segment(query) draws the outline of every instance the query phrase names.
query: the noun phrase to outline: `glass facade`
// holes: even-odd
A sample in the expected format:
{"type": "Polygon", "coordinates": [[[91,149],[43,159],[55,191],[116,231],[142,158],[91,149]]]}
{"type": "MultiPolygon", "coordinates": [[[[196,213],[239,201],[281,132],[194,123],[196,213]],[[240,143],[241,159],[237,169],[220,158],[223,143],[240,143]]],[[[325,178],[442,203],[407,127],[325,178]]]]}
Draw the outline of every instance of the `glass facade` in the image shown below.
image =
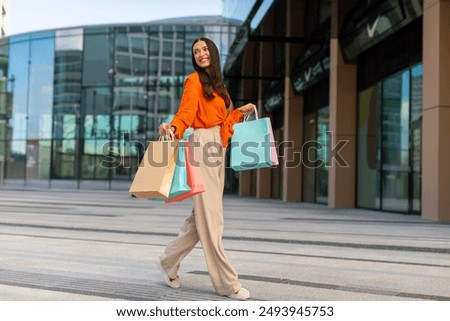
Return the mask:
{"type": "Polygon", "coordinates": [[[250,29],[254,30],[258,28],[261,22],[265,17],[271,6],[274,4],[275,0],[264,0],[260,1],[254,0],[248,0],[244,1],[238,0],[227,0],[223,2],[223,16],[244,23],[249,17],[254,10],[250,23],[250,29]]]}
{"type": "Polygon", "coordinates": [[[320,107],[316,112],[306,114],[304,117],[303,134],[304,141],[302,151],[303,177],[302,183],[303,201],[327,204],[328,200],[328,178],[329,156],[329,106],[320,107]]]}
{"type": "Polygon", "coordinates": [[[77,28],[19,35],[4,39],[0,44],[0,90],[2,97],[0,116],[0,153],[4,162],[4,178],[13,180],[54,179],[83,180],[130,180],[135,172],[148,140],[157,139],[157,125],[178,110],[185,77],[193,71],[190,52],[192,41],[201,36],[209,37],[217,44],[224,64],[228,50],[237,32],[237,26],[221,20],[208,23],[175,25],[163,24],[129,25],[77,28]]]}
{"type": "Polygon", "coordinates": [[[408,213],[420,212],[420,190],[421,154],[422,82],[422,65],[417,65],[383,79],[375,85],[360,92],[359,99],[358,157],[358,180],[357,207],[408,213]]]}
{"type": "MultiPolygon", "coordinates": [[[[302,201],[326,204],[333,207],[355,207],[403,213],[420,213],[422,188],[422,110],[423,6],[421,1],[357,1],[351,4],[344,1],[317,0],[293,1],[246,1],[224,0],[224,14],[242,21],[243,27],[231,49],[224,75],[230,79],[232,95],[244,101],[261,101],[267,116],[271,117],[275,136],[282,141],[294,141],[301,150],[302,166],[301,171],[283,167],[271,170],[271,179],[278,187],[276,196],[289,201],[302,201]],[[345,155],[348,159],[349,169],[340,166],[329,172],[331,152],[328,142],[330,134],[349,138],[350,144],[345,146],[345,155]],[[337,62],[336,69],[330,70],[331,61],[337,62]],[[355,127],[348,123],[355,117],[355,127]],[[292,86],[285,84],[288,77],[292,86]],[[352,64],[348,71],[345,64],[352,64]],[[329,133],[331,127],[337,133],[329,133]],[[347,193],[341,186],[349,188],[347,193]]],[[[240,186],[240,194],[266,197],[265,189],[258,195],[255,190],[267,183],[256,180],[254,175],[248,175],[240,186]]],[[[280,147],[279,156],[283,161],[286,150],[280,147]]]]}

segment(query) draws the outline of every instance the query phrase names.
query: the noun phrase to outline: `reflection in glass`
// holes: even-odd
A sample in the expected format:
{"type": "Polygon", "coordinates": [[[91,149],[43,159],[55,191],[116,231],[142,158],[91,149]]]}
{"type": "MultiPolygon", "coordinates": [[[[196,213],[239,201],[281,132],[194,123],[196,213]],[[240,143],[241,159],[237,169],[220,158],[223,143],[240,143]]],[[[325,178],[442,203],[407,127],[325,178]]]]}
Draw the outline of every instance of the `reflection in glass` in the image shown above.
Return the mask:
{"type": "Polygon", "coordinates": [[[303,171],[302,186],[303,196],[302,194],[303,201],[310,202],[316,202],[316,181],[315,177],[316,173],[315,167],[316,169],[316,143],[317,133],[316,112],[304,116],[304,131],[303,136],[304,142],[302,150],[302,157],[303,171]]]}
{"type": "Polygon", "coordinates": [[[358,181],[357,206],[360,207],[408,213],[416,213],[420,211],[421,152],[422,68],[421,64],[407,70],[393,75],[374,86],[359,93],[358,157],[358,181]]]}
{"type": "Polygon", "coordinates": [[[328,136],[329,120],[329,107],[326,106],[304,116],[304,132],[303,136],[304,142],[302,150],[303,178],[302,183],[303,201],[320,203],[325,204],[328,202],[328,175],[329,155],[329,140],[328,136]]]}
{"type": "Polygon", "coordinates": [[[316,169],[316,203],[328,204],[328,174],[329,154],[329,136],[328,138],[329,130],[329,106],[319,109],[317,116],[317,148],[316,155],[318,167],[316,169]]]}
{"type": "Polygon", "coordinates": [[[110,33],[108,28],[84,28],[84,35],[83,59],[82,68],[83,72],[82,77],[82,82],[83,86],[104,86],[112,84],[112,74],[114,73],[113,62],[114,35],[110,33]]]}
{"type": "MultiPolygon", "coordinates": [[[[15,82],[14,87],[13,114],[9,122],[12,128],[12,140],[26,139],[27,109],[28,83],[29,70],[28,65],[31,45],[29,41],[15,42],[16,38],[12,36],[10,41],[9,64],[9,79],[14,74],[15,82]]],[[[12,149],[13,158],[15,153],[18,152],[14,147],[18,145],[13,144],[12,149]]]]}
{"type": "Polygon", "coordinates": [[[55,178],[75,178],[77,171],[78,151],[79,143],[78,138],[80,138],[79,127],[81,119],[81,92],[83,52],[82,29],[70,29],[56,31],[55,46],[54,88],[53,95],[53,129],[52,156],[53,165],[51,171],[51,176],[55,178]]]}
{"type": "Polygon", "coordinates": [[[47,39],[31,41],[31,50],[29,76],[32,80],[32,85],[29,90],[28,118],[32,120],[28,122],[27,135],[29,139],[51,139],[52,113],[53,107],[52,105],[54,77],[54,37],[47,39]]]}
{"type": "Polygon", "coordinates": [[[383,186],[382,210],[388,210],[406,212],[408,211],[408,178],[409,156],[409,71],[394,75],[383,82],[383,100],[382,123],[382,178],[383,186]]]}
{"type": "Polygon", "coordinates": [[[417,213],[421,212],[421,185],[422,135],[422,77],[423,71],[422,64],[420,64],[411,69],[411,121],[410,125],[411,131],[411,170],[412,174],[410,190],[410,196],[412,200],[411,211],[417,213]]]}
{"type": "Polygon", "coordinates": [[[380,205],[380,177],[378,169],[379,157],[379,139],[377,131],[378,125],[378,113],[379,107],[378,87],[374,86],[359,93],[359,104],[358,141],[358,157],[357,180],[357,206],[362,208],[379,209],[380,205]]]}

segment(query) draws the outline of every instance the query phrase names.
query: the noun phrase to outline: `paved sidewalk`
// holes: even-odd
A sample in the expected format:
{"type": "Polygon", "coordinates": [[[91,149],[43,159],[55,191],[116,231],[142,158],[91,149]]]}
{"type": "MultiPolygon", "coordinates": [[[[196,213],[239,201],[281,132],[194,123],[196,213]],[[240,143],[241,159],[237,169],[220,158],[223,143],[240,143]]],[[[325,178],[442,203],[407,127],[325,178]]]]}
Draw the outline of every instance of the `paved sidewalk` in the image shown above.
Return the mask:
{"type": "MultiPolygon", "coordinates": [[[[450,224],[423,221],[420,217],[354,209],[334,210],[321,205],[225,196],[225,222],[224,243],[228,256],[240,275],[241,282],[251,291],[253,300],[314,301],[339,300],[443,300],[450,301],[450,224]]],[[[166,286],[152,260],[161,254],[167,243],[175,237],[191,209],[191,201],[167,205],[163,203],[131,198],[126,190],[29,189],[3,186],[0,191],[0,300],[213,300],[227,300],[215,294],[209,279],[201,248],[197,246],[183,262],[180,272],[182,288],[172,289],[166,286]]]]}

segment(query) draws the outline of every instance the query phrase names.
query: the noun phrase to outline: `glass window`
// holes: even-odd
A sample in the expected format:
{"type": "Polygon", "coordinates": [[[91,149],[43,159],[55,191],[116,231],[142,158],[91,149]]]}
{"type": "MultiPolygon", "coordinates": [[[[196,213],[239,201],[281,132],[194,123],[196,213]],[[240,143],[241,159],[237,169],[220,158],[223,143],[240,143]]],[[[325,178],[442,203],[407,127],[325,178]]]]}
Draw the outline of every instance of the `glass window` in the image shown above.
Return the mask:
{"type": "Polygon", "coordinates": [[[160,46],[160,39],[158,38],[155,39],[153,36],[152,39],[150,41],[150,56],[154,57],[158,57],[159,56],[160,46]]]}
{"type": "Polygon", "coordinates": [[[380,180],[378,168],[379,158],[379,140],[377,131],[378,123],[379,98],[378,95],[379,91],[377,86],[373,86],[363,91],[359,94],[359,103],[358,144],[358,158],[357,181],[358,186],[357,199],[357,206],[363,208],[376,209],[380,209],[380,180]]]}
{"type": "Polygon", "coordinates": [[[160,92],[160,93],[158,101],[158,113],[170,113],[171,100],[170,93],[167,91],[160,92]]]}
{"type": "Polygon", "coordinates": [[[55,41],[55,62],[54,75],[53,98],[53,116],[52,121],[53,129],[51,151],[52,162],[51,175],[52,178],[64,178],[71,179],[76,178],[76,174],[78,169],[78,140],[80,137],[81,107],[81,92],[82,72],[83,50],[83,40],[82,29],[57,30],[55,41]]]}
{"type": "Polygon", "coordinates": [[[387,79],[383,83],[383,99],[382,124],[381,128],[382,134],[382,184],[383,188],[382,209],[387,210],[404,212],[408,212],[408,178],[409,156],[409,71],[397,74],[387,79]]]}
{"type": "Polygon", "coordinates": [[[117,43],[116,48],[117,51],[120,52],[128,53],[129,51],[128,35],[127,34],[119,33],[116,38],[117,43]]]}
{"type": "Polygon", "coordinates": [[[115,92],[114,111],[118,111],[123,110],[123,111],[134,110],[139,110],[146,111],[146,94],[144,88],[140,87],[116,87],[115,92]]]}
{"type": "Polygon", "coordinates": [[[50,177],[51,149],[51,139],[43,139],[39,140],[39,147],[37,160],[38,166],[37,178],[42,179],[47,179],[50,177]]]}
{"type": "Polygon", "coordinates": [[[11,148],[10,157],[7,158],[7,162],[5,172],[5,177],[8,178],[21,179],[25,178],[26,154],[26,140],[11,140],[11,148]]]}
{"type": "Polygon", "coordinates": [[[127,55],[119,54],[116,57],[116,73],[117,71],[116,77],[116,81],[117,79],[120,83],[120,79],[124,77],[126,75],[130,75],[132,74],[131,69],[131,57],[127,55]]]}
{"type": "Polygon", "coordinates": [[[257,1],[255,0],[240,1],[236,0],[230,1],[231,0],[227,1],[223,1],[223,16],[228,18],[237,19],[235,20],[245,21],[253,7],[257,1]]]}
{"type": "Polygon", "coordinates": [[[174,39],[174,27],[170,25],[163,25],[162,28],[162,38],[165,39],[174,39]]]}
{"type": "MultiPolygon", "coordinates": [[[[12,128],[12,140],[24,139],[26,138],[27,126],[27,116],[28,112],[27,108],[28,87],[29,71],[30,47],[31,45],[29,41],[14,42],[15,37],[11,37],[11,40],[9,56],[9,77],[10,79],[14,77],[15,81],[12,96],[13,94],[13,115],[9,122],[12,128]]],[[[13,145],[12,150],[13,154],[15,152],[14,148],[19,145],[13,145]]]]}
{"type": "Polygon", "coordinates": [[[175,74],[178,75],[184,75],[184,62],[182,61],[175,61],[175,74]]]}
{"type": "Polygon", "coordinates": [[[64,178],[71,179],[75,178],[76,168],[76,158],[77,140],[73,139],[67,139],[62,140],[53,140],[52,152],[52,159],[51,178],[64,178]]]}
{"type": "Polygon", "coordinates": [[[88,31],[85,32],[84,41],[83,72],[83,86],[102,86],[111,84],[114,71],[113,58],[113,51],[114,47],[113,36],[108,33],[108,29],[106,28],[103,30],[96,30],[100,33],[95,33],[88,31]]]}
{"type": "Polygon", "coordinates": [[[172,75],[172,60],[166,59],[165,58],[162,62],[161,69],[161,75],[165,76],[172,75]]]}
{"type": "Polygon", "coordinates": [[[331,0],[308,0],[306,4],[306,8],[307,12],[306,17],[306,33],[309,34],[316,32],[319,27],[330,17],[331,5],[331,0]]]}
{"type": "Polygon", "coordinates": [[[263,0],[263,1],[255,14],[250,24],[250,25],[253,30],[257,28],[260,24],[262,20],[266,15],[268,11],[274,2],[274,0],[263,0]]]}
{"type": "Polygon", "coordinates": [[[114,61],[115,63],[115,68],[114,72],[115,76],[115,84],[119,84],[120,86],[127,85],[144,85],[146,80],[145,78],[147,66],[146,62],[147,58],[146,54],[147,50],[147,33],[124,34],[117,34],[117,40],[116,49],[114,53],[115,57],[114,61]],[[125,50],[124,46],[131,46],[125,50]]]}
{"type": "Polygon", "coordinates": [[[320,25],[325,22],[329,17],[330,19],[331,7],[331,0],[320,0],[319,20],[319,25],[320,25]]]}
{"type": "Polygon", "coordinates": [[[92,155],[85,155],[82,157],[81,172],[81,179],[108,179],[110,174],[109,173],[109,169],[103,165],[103,157],[96,156],[92,155]]]}
{"type": "Polygon", "coordinates": [[[316,167],[316,144],[317,132],[316,113],[314,112],[308,114],[304,116],[303,135],[304,143],[302,147],[303,180],[302,181],[303,201],[310,202],[316,202],[316,181],[315,177],[316,173],[315,169],[316,167]]]}
{"type": "Polygon", "coordinates": [[[154,75],[154,76],[158,75],[158,71],[159,61],[158,59],[150,59],[149,62],[149,75],[154,75]]]}
{"type": "Polygon", "coordinates": [[[146,108],[147,100],[147,95],[143,87],[120,87],[115,89],[114,121],[114,131],[116,139],[121,140],[125,135],[128,137],[145,137],[146,129],[146,119],[145,121],[147,106],[146,108]]]}
{"type": "Polygon", "coordinates": [[[411,69],[411,120],[413,121],[418,120],[422,118],[422,85],[423,65],[421,64],[416,66],[411,69]]]}
{"type": "Polygon", "coordinates": [[[328,174],[329,154],[329,107],[327,106],[318,110],[317,117],[317,153],[316,157],[318,161],[316,171],[316,203],[328,204],[328,174]]]}
{"type": "Polygon", "coordinates": [[[422,148],[422,76],[423,72],[422,63],[420,65],[413,67],[411,71],[411,121],[410,125],[411,137],[411,167],[412,173],[410,191],[410,195],[412,199],[411,206],[411,212],[419,213],[421,209],[421,180],[422,148]]]}
{"type": "Polygon", "coordinates": [[[61,139],[76,138],[78,129],[78,119],[77,115],[69,114],[57,114],[59,115],[54,115],[53,120],[53,138],[61,139]]]}
{"type": "Polygon", "coordinates": [[[136,54],[146,55],[147,51],[147,44],[146,39],[138,37],[131,37],[132,45],[132,51],[135,55],[136,54]]]}
{"type": "Polygon", "coordinates": [[[302,182],[303,200],[309,202],[314,202],[326,204],[328,200],[328,173],[329,149],[328,137],[329,119],[329,106],[318,109],[317,112],[311,112],[304,116],[304,131],[303,136],[304,142],[302,149],[303,181],[302,182]]]}
{"type": "Polygon", "coordinates": [[[175,56],[179,58],[184,58],[187,52],[186,52],[184,47],[185,47],[183,42],[178,41],[178,42],[175,43],[175,56]]]}
{"type": "Polygon", "coordinates": [[[110,123],[112,102],[112,93],[110,88],[106,87],[99,87],[95,88],[86,88],[83,93],[84,127],[84,138],[110,138],[111,127],[110,123]]]}
{"type": "Polygon", "coordinates": [[[83,29],[79,28],[73,29],[67,29],[59,30],[55,31],[55,51],[69,51],[74,50],[80,52],[83,48],[83,29]]]}
{"type": "Polygon", "coordinates": [[[89,114],[100,115],[98,114],[108,115],[111,113],[112,101],[112,89],[109,87],[96,87],[92,88],[86,88],[83,92],[83,110],[85,110],[85,114],[89,114]]]}
{"type": "Polygon", "coordinates": [[[422,66],[419,65],[388,77],[377,85],[362,91],[359,95],[358,157],[358,182],[357,203],[358,207],[369,208],[407,213],[420,211],[420,192],[421,150],[422,66]]]}
{"type": "Polygon", "coordinates": [[[163,44],[163,56],[166,57],[170,57],[172,56],[173,46],[173,42],[171,41],[164,41],[163,44]]]}
{"type": "Polygon", "coordinates": [[[144,57],[133,57],[132,60],[132,64],[133,72],[134,76],[144,76],[146,75],[147,67],[147,59],[144,57]]]}

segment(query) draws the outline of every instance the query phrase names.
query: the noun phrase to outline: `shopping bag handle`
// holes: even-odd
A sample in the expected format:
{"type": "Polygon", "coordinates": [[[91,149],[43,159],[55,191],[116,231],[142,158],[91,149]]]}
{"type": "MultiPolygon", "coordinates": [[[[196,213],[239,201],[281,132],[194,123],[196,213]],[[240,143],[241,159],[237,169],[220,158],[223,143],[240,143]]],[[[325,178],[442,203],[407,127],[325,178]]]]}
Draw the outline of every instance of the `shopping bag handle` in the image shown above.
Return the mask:
{"type": "Polygon", "coordinates": [[[161,141],[162,141],[167,137],[168,142],[169,141],[173,141],[175,140],[175,136],[174,132],[170,129],[169,130],[169,134],[171,135],[160,135],[158,140],[161,141]]]}
{"type": "MultiPolygon", "coordinates": [[[[256,106],[252,107],[254,108],[255,119],[258,120],[258,114],[256,106]]],[[[248,115],[245,115],[243,120],[244,122],[248,121],[251,114],[246,114],[248,115]]]]}

